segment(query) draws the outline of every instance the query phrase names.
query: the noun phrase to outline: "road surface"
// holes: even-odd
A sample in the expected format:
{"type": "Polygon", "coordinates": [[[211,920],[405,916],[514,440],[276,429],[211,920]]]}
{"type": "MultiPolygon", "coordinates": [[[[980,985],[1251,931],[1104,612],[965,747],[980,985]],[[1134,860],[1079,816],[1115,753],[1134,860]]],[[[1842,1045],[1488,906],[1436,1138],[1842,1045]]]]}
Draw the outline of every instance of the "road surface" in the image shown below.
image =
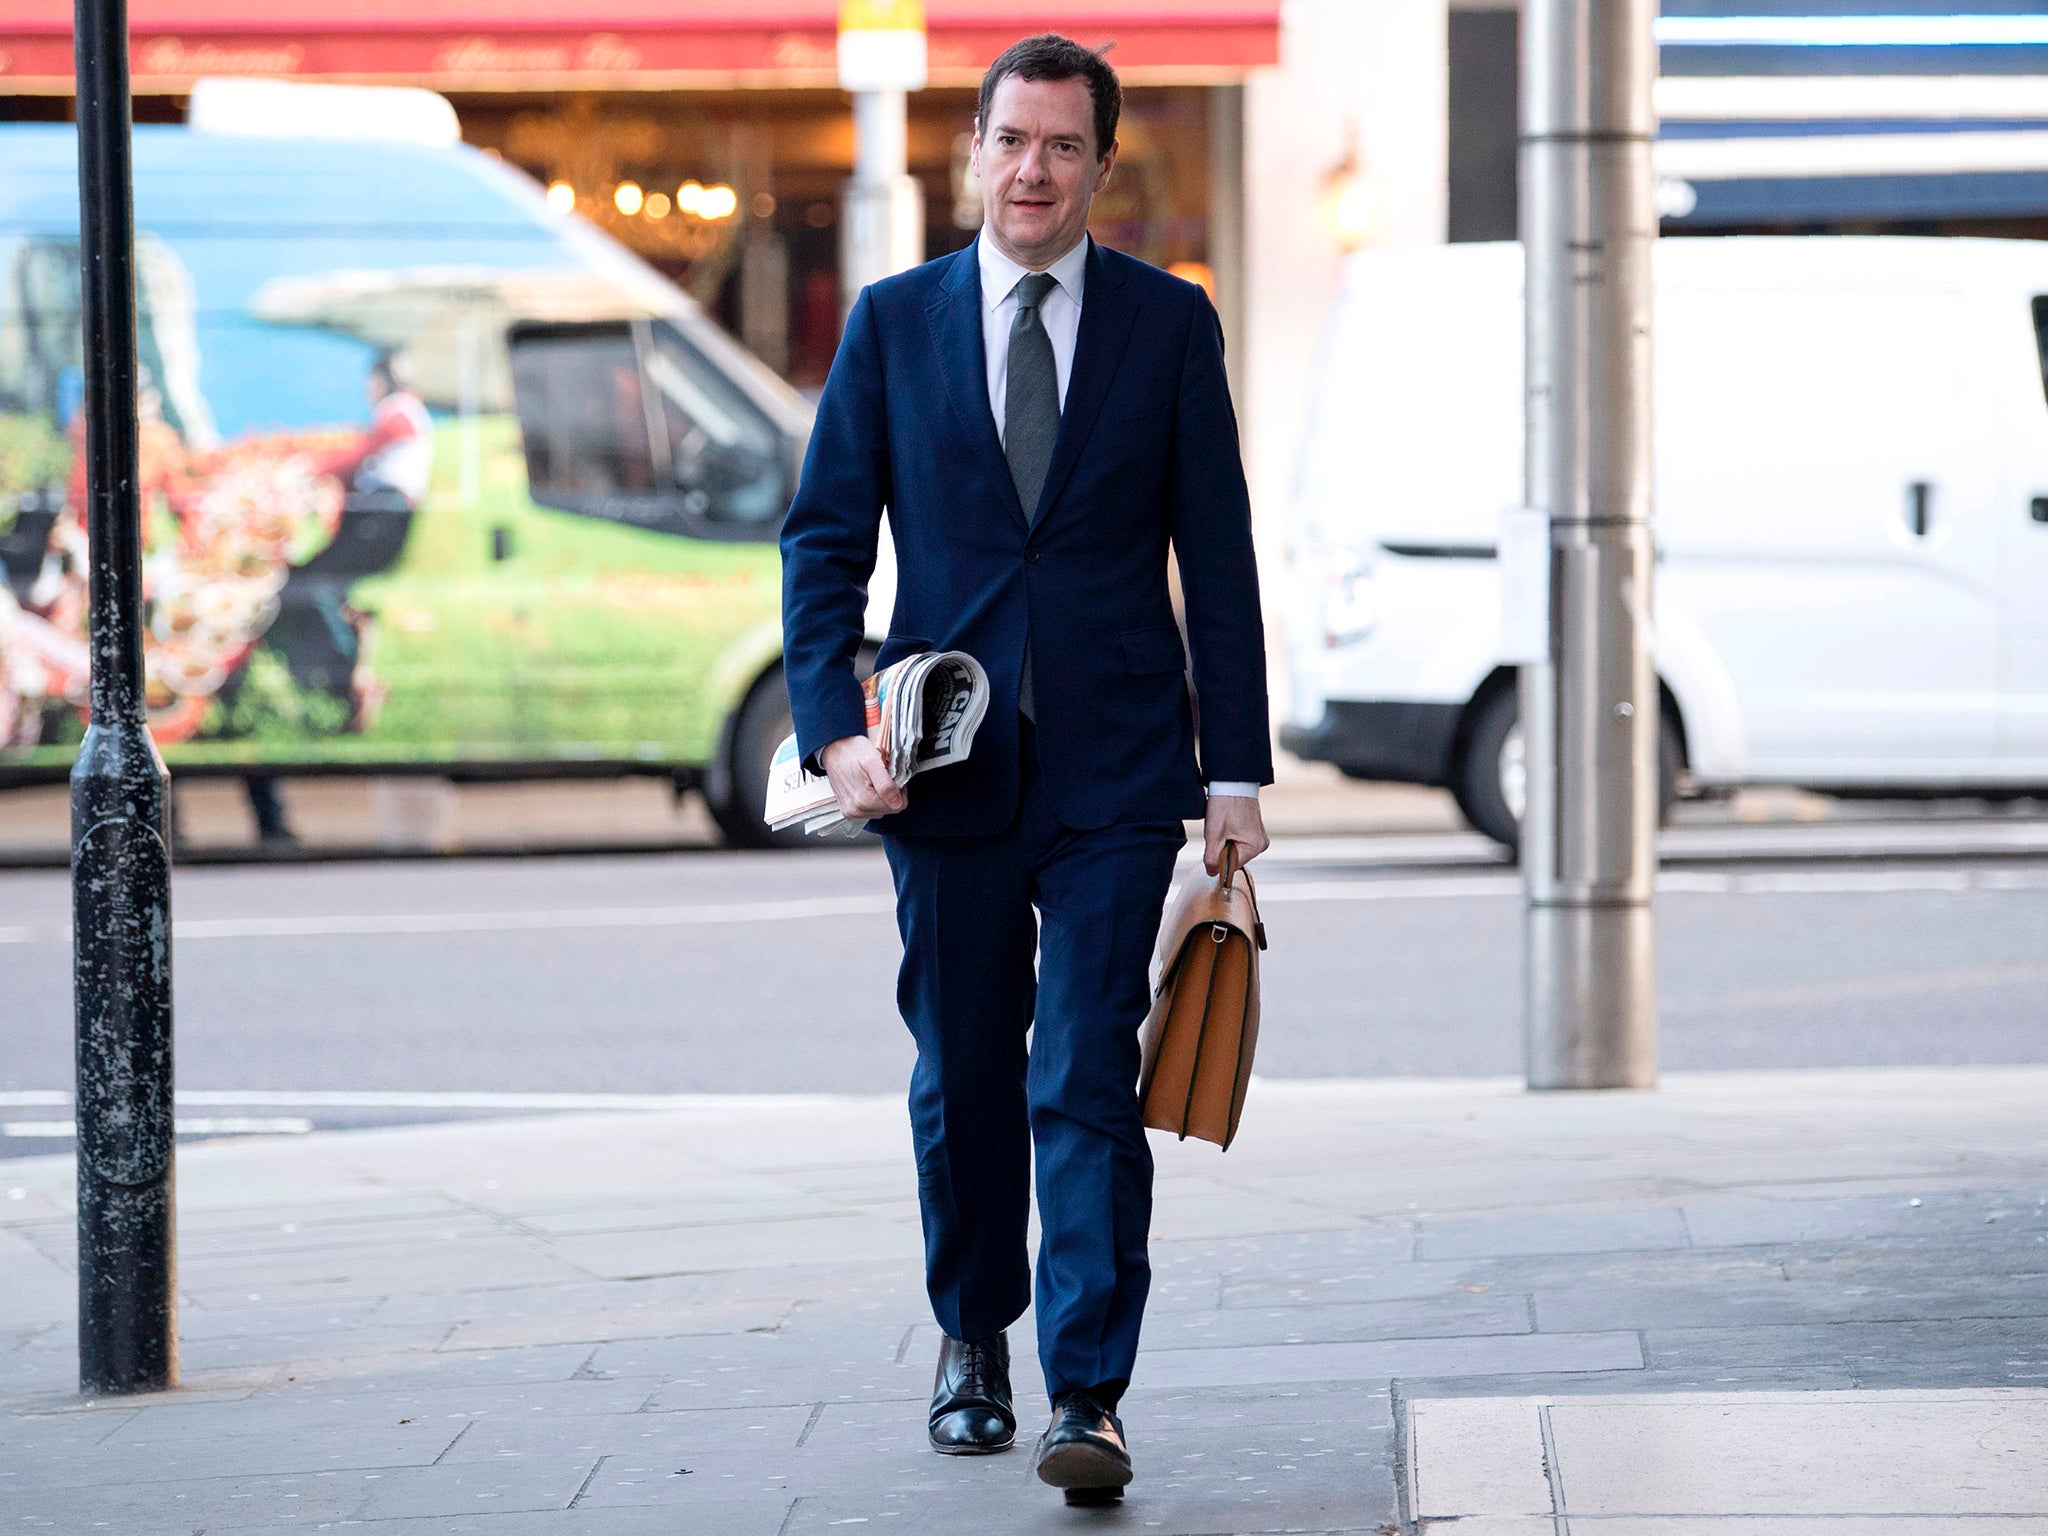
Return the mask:
{"type": "MultiPolygon", "coordinates": [[[[194,1130],[292,1129],[499,1112],[563,1102],[516,1095],[892,1091],[904,1086],[912,1050],[892,1005],[897,949],[885,862],[875,850],[778,854],[674,853],[642,856],[409,861],[181,870],[175,887],[178,1078],[194,1130]]],[[[1946,846],[1938,835],[1722,831],[1689,833],[1661,877],[1659,947],[1663,1063],[1671,1069],[2048,1062],[2048,828],[1986,846],[1946,846]]],[[[1286,841],[1257,865],[1270,935],[1259,1071],[1274,1077],[1517,1073],[1520,888],[1483,842],[1461,836],[1286,841]]],[[[72,1064],[67,876],[32,870],[0,875],[0,1159],[62,1148],[72,1064]]]]}

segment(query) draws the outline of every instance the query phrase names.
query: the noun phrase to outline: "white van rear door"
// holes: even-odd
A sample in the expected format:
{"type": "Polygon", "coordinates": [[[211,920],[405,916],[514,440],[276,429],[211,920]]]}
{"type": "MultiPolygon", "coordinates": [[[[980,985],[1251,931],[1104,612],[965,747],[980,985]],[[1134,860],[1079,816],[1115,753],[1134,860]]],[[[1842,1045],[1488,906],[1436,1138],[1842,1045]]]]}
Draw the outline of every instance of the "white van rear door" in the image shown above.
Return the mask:
{"type": "Polygon", "coordinates": [[[1922,781],[1982,766],[1994,749],[1997,716],[1998,570],[1994,507],[1997,473],[1986,414],[1973,400],[1980,383],[1964,365],[1971,315],[1960,295],[1940,289],[1856,285],[1675,287],[1661,298],[1657,317],[1657,528],[1664,561],[1661,597],[1696,622],[1728,669],[1746,723],[1750,777],[1812,783],[1922,781]]]}

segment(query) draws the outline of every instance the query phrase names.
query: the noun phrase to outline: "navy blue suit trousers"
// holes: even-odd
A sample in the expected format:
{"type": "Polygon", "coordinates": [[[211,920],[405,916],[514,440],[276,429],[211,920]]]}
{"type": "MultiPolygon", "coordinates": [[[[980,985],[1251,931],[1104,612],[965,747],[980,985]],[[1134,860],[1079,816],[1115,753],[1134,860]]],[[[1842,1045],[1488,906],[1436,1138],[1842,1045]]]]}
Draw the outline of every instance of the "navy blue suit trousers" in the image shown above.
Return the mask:
{"type": "Polygon", "coordinates": [[[1148,962],[1184,829],[1180,822],[1125,822],[1081,831],[1060,824],[1039,765],[1036,730],[1021,722],[1018,810],[1006,831],[984,838],[888,836],[904,950],[898,1004],[919,1048],[910,1097],[931,1304],[942,1329],[957,1338],[980,1339],[1010,1326],[1024,1311],[1033,1291],[1027,1237],[1034,1149],[1041,1237],[1036,1289],[1039,1353],[1049,1394],[1129,1382],[1150,1278],[1147,1250],[1153,1165],[1138,1104],[1139,1029],[1149,1005],[1148,962]]]}

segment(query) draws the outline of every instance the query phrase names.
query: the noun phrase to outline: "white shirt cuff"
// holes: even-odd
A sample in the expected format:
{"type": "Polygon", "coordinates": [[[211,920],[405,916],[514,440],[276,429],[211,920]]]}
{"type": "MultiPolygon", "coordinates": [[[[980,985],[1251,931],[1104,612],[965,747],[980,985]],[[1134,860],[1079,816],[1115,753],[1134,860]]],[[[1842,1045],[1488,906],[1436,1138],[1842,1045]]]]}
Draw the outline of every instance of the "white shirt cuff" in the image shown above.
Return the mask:
{"type": "Polygon", "coordinates": [[[1256,782],[1242,781],[1217,781],[1207,785],[1206,794],[1211,797],[1233,797],[1258,799],[1260,787],[1256,782]]]}

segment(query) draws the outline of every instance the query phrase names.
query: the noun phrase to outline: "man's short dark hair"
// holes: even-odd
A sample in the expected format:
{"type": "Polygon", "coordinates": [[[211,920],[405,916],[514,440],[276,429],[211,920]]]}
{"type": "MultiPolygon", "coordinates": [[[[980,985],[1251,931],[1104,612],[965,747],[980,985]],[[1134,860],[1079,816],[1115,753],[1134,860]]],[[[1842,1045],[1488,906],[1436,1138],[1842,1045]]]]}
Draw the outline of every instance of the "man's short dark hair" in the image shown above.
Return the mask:
{"type": "Polygon", "coordinates": [[[1058,33],[1043,33],[1018,41],[996,58],[985,73],[980,89],[977,117],[977,128],[985,134],[994,95],[1002,80],[1013,75],[1026,81],[1059,81],[1078,78],[1086,82],[1093,104],[1097,159],[1107,154],[1115,139],[1121,108],[1121,89],[1117,76],[1100,51],[1089,49],[1058,33]]]}

